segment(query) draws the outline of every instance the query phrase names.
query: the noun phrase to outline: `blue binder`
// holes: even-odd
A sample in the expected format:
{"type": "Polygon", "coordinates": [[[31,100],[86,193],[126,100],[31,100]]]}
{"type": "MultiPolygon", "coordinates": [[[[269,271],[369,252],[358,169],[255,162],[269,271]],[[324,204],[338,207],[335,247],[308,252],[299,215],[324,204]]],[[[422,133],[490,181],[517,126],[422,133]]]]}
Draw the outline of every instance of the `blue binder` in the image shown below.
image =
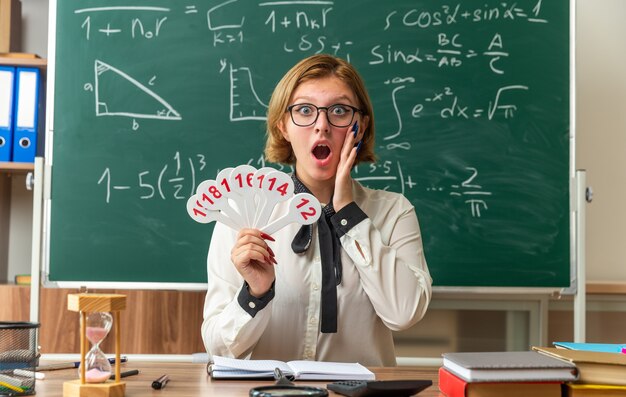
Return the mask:
{"type": "Polygon", "coordinates": [[[17,162],[34,162],[35,153],[36,153],[38,122],[40,73],[38,68],[26,68],[16,67],[15,90],[15,99],[13,141],[12,161],[17,162]]]}
{"type": "Polygon", "coordinates": [[[0,161],[10,161],[12,152],[12,127],[14,100],[14,84],[15,68],[8,66],[0,66],[0,161]]]}

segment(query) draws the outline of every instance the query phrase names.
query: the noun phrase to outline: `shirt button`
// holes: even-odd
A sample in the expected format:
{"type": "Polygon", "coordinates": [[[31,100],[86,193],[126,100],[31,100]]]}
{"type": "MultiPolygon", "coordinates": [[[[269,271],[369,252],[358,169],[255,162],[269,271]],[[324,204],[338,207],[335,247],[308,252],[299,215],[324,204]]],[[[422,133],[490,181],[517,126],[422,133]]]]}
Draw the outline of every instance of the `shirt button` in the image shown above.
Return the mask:
{"type": "Polygon", "coordinates": [[[257,305],[253,302],[249,302],[248,305],[250,308],[254,309],[256,306],[257,305]]]}
{"type": "Polygon", "coordinates": [[[315,283],[312,284],[312,289],[315,291],[317,291],[319,288],[317,284],[315,283]]]}
{"type": "Polygon", "coordinates": [[[320,257],[319,256],[315,256],[314,259],[315,262],[320,262],[320,257]]]}
{"type": "Polygon", "coordinates": [[[317,321],[318,320],[314,317],[313,316],[310,320],[311,325],[312,324],[315,324],[317,321]]]}
{"type": "Polygon", "coordinates": [[[348,223],[349,222],[345,219],[342,219],[340,222],[340,223],[342,226],[346,226],[348,223]]]}

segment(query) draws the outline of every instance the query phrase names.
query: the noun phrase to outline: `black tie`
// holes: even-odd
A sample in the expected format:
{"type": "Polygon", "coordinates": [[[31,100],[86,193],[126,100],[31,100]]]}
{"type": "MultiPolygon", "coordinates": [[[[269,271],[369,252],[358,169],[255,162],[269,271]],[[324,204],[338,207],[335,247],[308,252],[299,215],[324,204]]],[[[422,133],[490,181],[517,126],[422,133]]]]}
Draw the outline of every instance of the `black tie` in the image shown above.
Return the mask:
{"type": "MultiPolygon", "coordinates": [[[[330,217],[335,214],[332,202],[323,207],[324,216],[320,216],[317,222],[318,226],[319,242],[322,267],[321,323],[321,333],[337,333],[337,287],[341,282],[342,275],[341,252],[341,247],[339,239],[330,221],[330,217]]],[[[291,245],[294,252],[298,254],[303,253],[310,247],[312,236],[312,229],[311,225],[303,225],[294,238],[291,245]]],[[[299,181],[293,172],[292,177],[294,184],[294,190],[296,194],[302,192],[311,193],[306,186],[299,181]]]]}

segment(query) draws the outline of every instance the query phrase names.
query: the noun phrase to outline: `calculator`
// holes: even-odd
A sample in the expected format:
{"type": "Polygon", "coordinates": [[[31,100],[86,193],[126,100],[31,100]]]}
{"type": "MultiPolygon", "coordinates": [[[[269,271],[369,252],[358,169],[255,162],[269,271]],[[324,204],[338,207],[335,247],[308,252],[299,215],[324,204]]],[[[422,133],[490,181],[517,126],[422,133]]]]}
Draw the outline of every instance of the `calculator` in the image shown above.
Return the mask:
{"type": "Polygon", "coordinates": [[[432,380],[388,380],[374,381],[352,380],[346,381],[339,381],[327,384],[327,389],[346,396],[353,397],[408,397],[416,394],[432,385],[432,380]]]}

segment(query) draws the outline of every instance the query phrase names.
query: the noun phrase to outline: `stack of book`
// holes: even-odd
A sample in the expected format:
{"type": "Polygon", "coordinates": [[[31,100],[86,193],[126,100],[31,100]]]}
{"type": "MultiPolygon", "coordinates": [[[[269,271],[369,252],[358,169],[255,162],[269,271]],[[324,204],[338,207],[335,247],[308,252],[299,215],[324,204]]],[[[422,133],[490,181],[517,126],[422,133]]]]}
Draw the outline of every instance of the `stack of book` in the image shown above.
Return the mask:
{"type": "Polygon", "coordinates": [[[439,369],[439,390],[448,397],[549,397],[561,397],[561,386],[564,382],[575,381],[578,377],[578,372],[576,366],[569,362],[532,351],[520,351],[516,352],[491,352],[443,353],[443,367],[439,369]]]}
{"type": "Polygon", "coordinates": [[[568,383],[564,385],[564,396],[571,397],[597,397],[612,396],[617,397],[622,396],[626,397],[626,354],[622,353],[622,345],[600,344],[584,344],[562,343],[554,343],[557,348],[549,347],[533,347],[534,350],[551,358],[556,358],[575,365],[579,373],[579,379],[574,383],[568,383]]]}

